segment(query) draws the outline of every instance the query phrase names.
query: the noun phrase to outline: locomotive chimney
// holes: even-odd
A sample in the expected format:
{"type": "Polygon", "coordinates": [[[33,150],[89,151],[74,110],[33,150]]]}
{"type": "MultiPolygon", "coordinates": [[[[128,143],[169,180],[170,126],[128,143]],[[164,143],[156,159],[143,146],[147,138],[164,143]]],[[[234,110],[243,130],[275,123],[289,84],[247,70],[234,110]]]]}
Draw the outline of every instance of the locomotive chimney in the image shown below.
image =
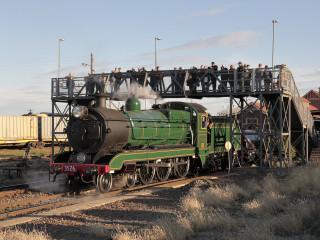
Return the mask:
{"type": "Polygon", "coordinates": [[[102,107],[106,108],[106,101],[107,95],[104,93],[99,93],[95,95],[96,101],[96,107],[102,107]]]}

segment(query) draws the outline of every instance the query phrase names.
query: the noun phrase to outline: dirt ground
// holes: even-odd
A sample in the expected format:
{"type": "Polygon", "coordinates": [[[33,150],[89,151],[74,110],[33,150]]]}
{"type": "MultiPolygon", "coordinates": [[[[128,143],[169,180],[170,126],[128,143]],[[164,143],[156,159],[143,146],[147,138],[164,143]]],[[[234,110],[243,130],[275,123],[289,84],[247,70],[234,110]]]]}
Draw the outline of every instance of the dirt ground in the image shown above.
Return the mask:
{"type": "Polygon", "coordinates": [[[179,204],[180,199],[188,193],[193,186],[200,185],[204,188],[221,183],[235,181],[232,177],[230,179],[200,180],[191,183],[181,188],[158,192],[150,195],[137,197],[133,199],[121,201],[95,208],[70,213],[59,216],[50,217],[35,221],[27,224],[23,224],[17,227],[30,230],[35,229],[38,231],[44,231],[51,237],[55,239],[108,239],[115,231],[134,231],[138,229],[152,227],[150,224],[158,219],[166,217],[172,217],[181,211],[179,204]]]}

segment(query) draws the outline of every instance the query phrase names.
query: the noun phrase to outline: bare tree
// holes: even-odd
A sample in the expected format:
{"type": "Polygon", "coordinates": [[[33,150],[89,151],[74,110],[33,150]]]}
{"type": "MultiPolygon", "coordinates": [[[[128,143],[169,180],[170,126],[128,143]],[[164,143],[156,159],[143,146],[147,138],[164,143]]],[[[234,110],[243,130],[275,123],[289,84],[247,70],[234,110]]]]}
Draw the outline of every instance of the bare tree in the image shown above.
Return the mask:
{"type": "MultiPolygon", "coordinates": [[[[218,111],[217,115],[220,116],[229,116],[230,114],[230,108],[228,107],[224,107],[224,108],[218,111]]],[[[232,114],[234,115],[238,113],[239,113],[240,110],[239,107],[234,107],[232,110],[232,114]]]]}

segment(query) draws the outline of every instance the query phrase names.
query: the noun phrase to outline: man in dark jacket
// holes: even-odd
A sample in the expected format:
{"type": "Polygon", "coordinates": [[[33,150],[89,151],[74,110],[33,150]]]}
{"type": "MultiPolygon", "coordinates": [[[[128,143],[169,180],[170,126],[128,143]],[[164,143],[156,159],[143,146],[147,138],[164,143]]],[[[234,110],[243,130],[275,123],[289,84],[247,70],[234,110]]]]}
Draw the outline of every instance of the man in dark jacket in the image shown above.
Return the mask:
{"type": "Polygon", "coordinates": [[[220,89],[221,91],[226,92],[227,90],[227,85],[229,78],[228,69],[224,66],[226,65],[222,65],[221,68],[220,72],[222,84],[220,89]]]}
{"type": "Polygon", "coordinates": [[[234,90],[234,73],[235,69],[234,65],[231,65],[229,71],[229,83],[231,92],[235,91],[234,90]]]}
{"type": "Polygon", "coordinates": [[[115,72],[114,76],[115,78],[114,87],[114,91],[116,92],[120,90],[120,86],[122,82],[120,81],[122,81],[122,77],[121,68],[118,68],[118,72],[115,72]]]}
{"type": "Polygon", "coordinates": [[[131,70],[127,70],[128,73],[130,73],[130,85],[133,84],[137,83],[136,71],[134,67],[133,66],[131,70]]]}
{"type": "Polygon", "coordinates": [[[254,71],[256,71],[255,73],[255,77],[256,91],[260,91],[263,89],[261,89],[263,73],[264,71],[262,67],[262,64],[260,63],[258,68],[254,71]]]}
{"type": "Polygon", "coordinates": [[[163,75],[160,71],[160,67],[158,65],[156,68],[156,77],[155,75],[156,81],[156,88],[157,92],[161,92],[160,93],[164,92],[165,88],[164,89],[163,75]]]}
{"type": "Polygon", "coordinates": [[[244,80],[243,76],[244,68],[241,61],[240,63],[239,61],[237,71],[238,77],[237,81],[238,81],[237,87],[238,89],[236,90],[240,91],[244,91],[244,80]]]}
{"type": "Polygon", "coordinates": [[[179,67],[179,71],[177,75],[177,80],[180,86],[177,85],[176,92],[181,93],[182,93],[184,85],[185,77],[186,73],[184,72],[182,67],[179,67]]]}
{"type": "Polygon", "coordinates": [[[263,78],[265,87],[265,91],[269,91],[272,90],[272,83],[271,85],[272,79],[272,74],[269,68],[268,69],[268,65],[265,65],[265,68],[263,72],[263,78]]]}
{"type": "Polygon", "coordinates": [[[189,74],[190,78],[187,81],[187,85],[189,86],[189,90],[193,93],[196,93],[197,84],[198,78],[197,73],[197,69],[194,65],[190,70],[190,76],[189,74]]]}
{"type": "Polygon", "coordinates": [[[216,92],[216,85],[217,79],[216,79],[218,76],[218,66],[214,64],[216,63],[214,62],[212,62],[210,68],[211,69],[213,70],[214,75],[211,75],[210,77],[213,88],[213,92],[216,92]]]}

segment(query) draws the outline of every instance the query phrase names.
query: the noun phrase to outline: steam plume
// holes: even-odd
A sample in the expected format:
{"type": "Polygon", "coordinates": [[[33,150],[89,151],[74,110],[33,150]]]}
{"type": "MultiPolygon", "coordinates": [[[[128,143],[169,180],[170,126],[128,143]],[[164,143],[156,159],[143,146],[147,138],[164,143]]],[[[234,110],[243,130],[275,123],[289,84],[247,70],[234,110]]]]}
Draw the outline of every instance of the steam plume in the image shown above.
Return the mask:
{"type": "Polygon", "coordinates": [[[144,87],[137,83],[131,83],[129,89],[128,94],[126,94],[122,92],[119,90],[113,94],[113,97],[119,100],[125,101],[127,98],[131,98],[133,97],[143,99],[160,99],[160,98],[159,94],[146,86],[147,87],[144,87]]]}

